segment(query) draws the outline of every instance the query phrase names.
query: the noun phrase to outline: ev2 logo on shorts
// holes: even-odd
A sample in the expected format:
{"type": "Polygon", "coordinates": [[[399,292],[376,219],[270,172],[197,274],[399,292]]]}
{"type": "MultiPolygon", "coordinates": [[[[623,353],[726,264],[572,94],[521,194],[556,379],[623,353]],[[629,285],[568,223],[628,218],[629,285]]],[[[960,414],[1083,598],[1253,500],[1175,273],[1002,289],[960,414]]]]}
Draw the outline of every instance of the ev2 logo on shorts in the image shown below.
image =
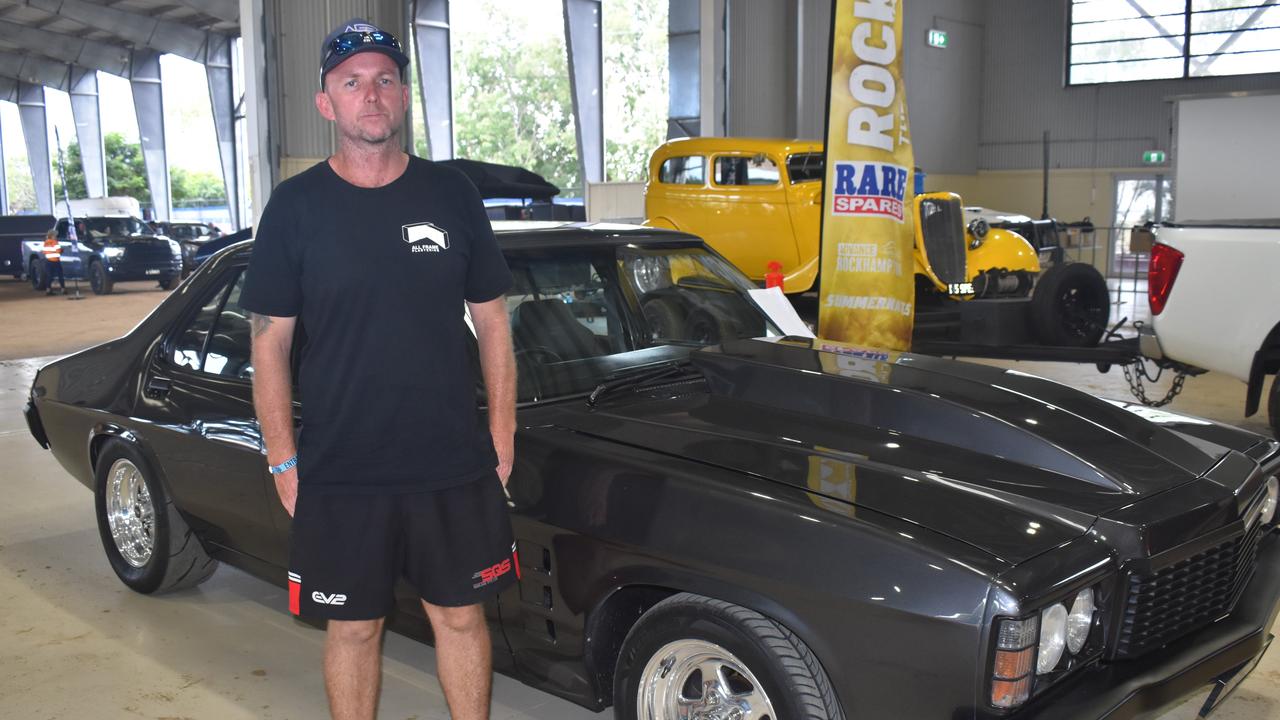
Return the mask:
{"type": "Polygon", "coordinates": [[[402,239],[409,244],[410,252],[415,253],[431,252],[436,253],[449,248],[450,244],[447,231],[429,222],[402,225],[402,239]]]}
{"type": "Polygon", "coordinates": [[[322,604],[340,606],[344,605],[348,597],[344,594],[335,593],[331,595],[318,591],[314,591],[311,596],[313,601],[322,604]]]}

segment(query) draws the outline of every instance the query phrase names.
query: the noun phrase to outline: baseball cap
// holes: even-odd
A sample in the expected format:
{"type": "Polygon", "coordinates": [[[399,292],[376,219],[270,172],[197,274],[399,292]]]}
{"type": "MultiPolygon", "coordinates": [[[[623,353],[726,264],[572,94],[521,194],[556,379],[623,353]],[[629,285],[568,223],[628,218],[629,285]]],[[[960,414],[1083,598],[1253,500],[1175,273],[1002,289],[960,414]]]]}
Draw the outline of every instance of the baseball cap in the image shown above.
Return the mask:
{"type": "Polygon", "coordinates": [[[320,82],[322,86],[326,74],[335,67],[356,54],[368,51],[380,52],[393,59],[402,71],[407,65],[409,60],[402,50],[399,40],[393,35],[361,18],[352,18],[332,30],[326,37],[322,45],[321,54],[320,82]]]}

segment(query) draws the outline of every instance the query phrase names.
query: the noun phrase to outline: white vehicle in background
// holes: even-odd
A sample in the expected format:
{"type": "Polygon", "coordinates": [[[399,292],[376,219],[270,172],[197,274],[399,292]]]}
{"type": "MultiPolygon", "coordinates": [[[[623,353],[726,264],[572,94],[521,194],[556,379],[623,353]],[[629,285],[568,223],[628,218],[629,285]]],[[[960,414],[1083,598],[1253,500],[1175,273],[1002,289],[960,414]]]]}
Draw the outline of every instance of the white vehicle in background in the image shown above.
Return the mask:
{"type": "MultiPolygon", "coordinates": [[[[1154,327],[1144,329],[1141,339],[1142,354],[1233,376],[1247,384],[1245,416],[1257,413],[1267,376],[1280,370],[1280,221],[1269,225],[1182,224],[1158,226],[1151,255],[1148,292],[1154,327]]],[[[1280,438],[1280,382],[1272,380],[1268,405],[1269,421],[1274,433],[1280,438]]]]}

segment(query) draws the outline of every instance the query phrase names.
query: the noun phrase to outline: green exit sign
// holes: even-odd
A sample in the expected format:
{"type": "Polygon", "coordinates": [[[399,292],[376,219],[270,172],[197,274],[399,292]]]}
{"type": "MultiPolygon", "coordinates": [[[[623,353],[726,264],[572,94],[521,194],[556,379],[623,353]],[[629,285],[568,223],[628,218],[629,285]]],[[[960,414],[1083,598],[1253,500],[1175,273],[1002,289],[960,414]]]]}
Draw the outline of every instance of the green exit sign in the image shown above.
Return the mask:
{"type": "Polygon", "coordinates": [[[935,29],[929,29],[927,36],[927,44],[932,47],[946,49],[949,44],[949,38],[946,31],[935,29]]]}
{"type": "Polygon", "coordinates": [[[1144,164],[1163,164],[1166,160],[1166,154],[1164,151],[1156,150],[1146,151],[1143,154],[1143,160],[1144,164]]]}

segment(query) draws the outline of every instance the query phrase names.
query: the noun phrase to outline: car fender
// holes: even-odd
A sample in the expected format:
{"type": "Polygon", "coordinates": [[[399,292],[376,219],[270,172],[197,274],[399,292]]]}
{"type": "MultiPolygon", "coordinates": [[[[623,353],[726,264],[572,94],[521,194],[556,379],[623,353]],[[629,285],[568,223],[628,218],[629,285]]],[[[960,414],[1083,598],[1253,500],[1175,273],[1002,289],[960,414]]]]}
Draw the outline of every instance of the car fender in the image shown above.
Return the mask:
{"type": "Polygon", "coordinates": [[[981,271],[997,268],[1010,272],[1018,272],[1039,273],[1041,269],[1036,251],[1029,241],[1016,232],[992,227],[978,248],[972,248],[973,234],[966,232],[966,238],[970,245],[968,260],[969,271],[973,280],[981,271]]]}

